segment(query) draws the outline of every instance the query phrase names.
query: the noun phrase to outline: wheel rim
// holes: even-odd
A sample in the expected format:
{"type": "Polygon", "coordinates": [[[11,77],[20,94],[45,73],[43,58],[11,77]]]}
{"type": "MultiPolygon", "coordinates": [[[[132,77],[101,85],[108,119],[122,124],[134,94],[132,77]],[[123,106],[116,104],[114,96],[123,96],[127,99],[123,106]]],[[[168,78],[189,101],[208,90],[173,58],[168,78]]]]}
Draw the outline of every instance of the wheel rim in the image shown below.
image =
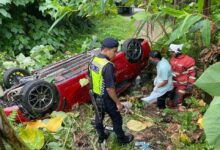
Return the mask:
{"type": "Polygon", "coordinates": [[[19,80],[26,75],[21,72],[17,71],[15,72],[10,75],[8,80],[10,85],[13,86],[19,84],[19,80]]]}
{"type": "Polygon", "coordinates": [[[30,106],[31,106],[33,110],[37,110],[40,111],[46,108],[52,103],[53,99],[53,92],[51,88],[52,87],[50,87],[46,85],[39,85],[35,87],[30,91],[30,92],[28,96],[28,102],[30,106]]]}
{"type": "Polygon", "coordinates": [[[131,59],[135,60],[139,58],[141,52],[140,45],[138,42],[139,41],[131,41],[133,42],[129,43],[127,50],[127,56],[131,59]]]}

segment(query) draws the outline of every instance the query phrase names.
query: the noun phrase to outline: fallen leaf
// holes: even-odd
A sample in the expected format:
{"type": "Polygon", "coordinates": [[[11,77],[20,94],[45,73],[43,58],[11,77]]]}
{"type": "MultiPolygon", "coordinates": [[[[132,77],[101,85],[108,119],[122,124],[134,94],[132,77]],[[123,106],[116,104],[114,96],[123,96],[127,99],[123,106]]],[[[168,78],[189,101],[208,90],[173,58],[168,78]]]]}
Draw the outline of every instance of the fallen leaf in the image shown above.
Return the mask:
{"type": "Polygon", "coordinates": [[[85,78],[83,78],[79,80],[79,82],[81,86],[82,87],[86,86],[89,82],[89,80],[85,78]]]}
{"type": "Polygon", "coordinates": [[[127,127],[131,130],[136,131],[140,131],[146,128],[147,126],[147,125],[139,121],[134,120],[130,120],[127,124],[127,127]]]}
{"type": "Polygon", "coordinates": [[[199,106],[203,107],[207,104],[202,100],[200,100],[199,102],[199,106]]]}
{"type": "Polygon", "coordinates": [[[56,118],[51,118],[46,125],[46,127],[49,131],[54,132],[55,132],[59,129],[57,128],[60,128],[64,118],[62,117],[54,117],[56,118]]]}
{"type": "Polygon", "coordinates": [[[184,146],[184,144],[188,144],[192,142],[191,141],[189,137],[187,137],[189,136],[184,133],[175,133],[171,136],[171,140],[174,145],[178,147],[179,147],[179,148],[184,146]]]}
{"type": "Polygon", "coordinates": [[[178,124],[170,124],[170,125],[167,130],[167,132],[172,133],[178,132],[179,131],[181,126],[178,124]]]}
{"type": "Polygon", "coordinates": [[[40,150],[44,145],[44,136],[43,132],[38,129],[32,128],[26,128],[24,129],[20,129],[19,132],[19,137],[27,144],[30,149],[36,150],[40,150]]]}
{"type": "Polygon", "coordinates": [[[33,122],[28,122],[26,128],[35,128],[35,129],[47,127],[45,126],[47,125],[40,120],[38,120],[33,122]]]}
{"type": "Polygon", "coordinates": [[[187,137],[189,136],[184,133],[181,133],[180,136],[180,141],[186,144],[192,143],[191,142],[191,141],[189,137],[187,137]]]}
{"type": "Polygon", "coordinates": [[[198,121],[197,122],[199,126],[200,129],[204,129],[203,117],[199,117],[198,121]]]}
{"type": "Polygon", "coordinates": [[[202,136],[204,131],[200,129],[198,129],[193,133],[192,138],[192,139],[194,142],[198,142],[199,140],[202,136]]]}

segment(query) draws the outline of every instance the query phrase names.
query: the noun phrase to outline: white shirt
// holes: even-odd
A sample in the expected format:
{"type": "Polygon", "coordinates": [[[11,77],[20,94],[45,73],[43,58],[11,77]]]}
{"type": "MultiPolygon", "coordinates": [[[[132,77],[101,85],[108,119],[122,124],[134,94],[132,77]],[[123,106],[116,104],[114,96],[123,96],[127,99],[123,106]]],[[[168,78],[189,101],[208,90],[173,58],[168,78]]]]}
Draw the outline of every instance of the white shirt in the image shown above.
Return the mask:
{"type": "Polygon", "coordinates": [[[171,67],[168,61],[164,58],[162,58],[157,64],[156,68],[157,70],[157,75],[155,79],[154,80],[154,89],[148,97],[144,98],[142,98],[142,100],[148,103],[152,103],[156,101],[158,97],[160,97],[169,91],[171,91],[173,88],[172,74],[171,67]],[[159,84],[165,80],[168,80],[168,82],[165,86],[158,88],[159,84]]]}

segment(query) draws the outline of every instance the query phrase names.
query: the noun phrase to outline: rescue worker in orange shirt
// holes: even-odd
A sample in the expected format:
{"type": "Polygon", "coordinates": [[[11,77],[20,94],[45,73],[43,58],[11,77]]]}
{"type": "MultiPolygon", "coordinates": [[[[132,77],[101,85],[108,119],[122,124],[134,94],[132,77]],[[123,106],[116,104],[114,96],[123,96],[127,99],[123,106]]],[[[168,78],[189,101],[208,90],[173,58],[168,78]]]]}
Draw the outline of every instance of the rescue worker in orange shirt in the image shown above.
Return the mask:
{"type": "Polygon", "coordinates": [[[182,55],[182,50],[183,44],[178,45],[176,44],[171,44],[169,48],[169,50],[172,56],[170,60],[171,67],[172,69],[173,81],[174,85],[174,89],[171,95],[171,101],[167,104],[171,107],[174,107],[181,106],[183,102],[185,95],[188,94],[192,93],[194,83],[196,78],[195,77],[196,73],[195,72],[195,60],[191,57],[187,55],[183,54],[182,55]]]}

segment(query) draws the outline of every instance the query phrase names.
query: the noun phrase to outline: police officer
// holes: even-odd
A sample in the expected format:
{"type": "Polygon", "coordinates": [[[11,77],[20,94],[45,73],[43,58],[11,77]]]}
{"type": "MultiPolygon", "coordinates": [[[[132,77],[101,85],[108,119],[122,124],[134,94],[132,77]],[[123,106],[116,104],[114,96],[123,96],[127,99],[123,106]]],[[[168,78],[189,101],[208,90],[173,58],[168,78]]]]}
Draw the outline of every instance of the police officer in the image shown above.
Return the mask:
{"type": "Polygon", "coordinates": [[[99,136],[98,142],[101,143],[106,139],[107,139],[109,135],[110,134],[105,132],[103,124],[103,120],[106,112],[110,117],[112,121],[113,125],[113,129],[117,136],[118,142],[121,144],[126,144],[132,141],[134,136],[130,134],[126,135],[125,134],[122,128],[122,117],[120,113],[123,107],[116,94],[115,85],[114,66],[111,60],[116,56],[118,44],[118,41],[112,38],[107,38],[102,42],[101,53],[97,56],[93,57],[89,65],[89,70],[90,82],[92,89],[93,94],[96,101],[100,101],[97,104],[99,108],[99,113],[96,113],[95,122],[96,129],[99,136]]]}

